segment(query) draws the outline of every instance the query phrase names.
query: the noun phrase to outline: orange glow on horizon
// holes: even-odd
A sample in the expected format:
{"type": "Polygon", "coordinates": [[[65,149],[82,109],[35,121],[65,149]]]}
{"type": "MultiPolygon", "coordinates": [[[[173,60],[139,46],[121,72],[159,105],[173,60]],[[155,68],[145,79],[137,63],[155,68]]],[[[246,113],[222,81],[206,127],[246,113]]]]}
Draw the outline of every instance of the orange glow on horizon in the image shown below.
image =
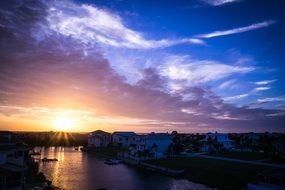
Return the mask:
{"type": "Polygon", "coordinates": [[[76,124],[76,120],[70,117],[57,117],[59,118],[55,118],[53,122],[55,127],[58,131],[64,131],[64,132],[72,130],[75,126],[76,124]]]}

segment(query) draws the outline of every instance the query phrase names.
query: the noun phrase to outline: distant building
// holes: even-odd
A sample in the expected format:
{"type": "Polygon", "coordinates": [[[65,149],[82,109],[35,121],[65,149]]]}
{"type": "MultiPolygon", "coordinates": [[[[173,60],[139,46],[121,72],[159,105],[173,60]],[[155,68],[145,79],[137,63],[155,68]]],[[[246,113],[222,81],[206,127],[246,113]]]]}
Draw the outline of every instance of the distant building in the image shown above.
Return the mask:
{"type": "Polygon", "coordinates": [[[238,148],[244,151],[252,151],[256,149],[258,147],[260,138],[260,134],[251,132],[249,133],[247,133],[241,134],[240,139],[240,146],[238,148]]]}
{"type": "Polygon", "coordinates": [[[281,135],[273,140],[272,144],[275,150],[275,153],[281,156],[283,160],[284,158],[285,160],[285,135],[283,135],[285,134],[281,135]]]}
{"type": "Polygon", "coordinates": [[[4,131],[0,131],[0,189],[11,190],[19,190],[23,189],[24,181],[24,173],[26,169],[24,164],[26,156],[28,155],[28,147],[25,145],[17,141],[14,134],[10,132],[4,131]]]}
{"type": "Polygon", "coordinates": [[[139,135],[135,136],[135,142],[130,148],[130,155],[135,159],[145,158],[149,159],[154,158],[161,158],[165,156],[165,153],[168,148],[172,142],[172,137],[170,134],[166,133],[151,133],[149,134],[143,135],[139,135]]]}
{"type": "Polygon", "coordinates": [[[129,147],[131,145],[135,142],[135,138],[133,138],[137,135],[133,132],[114,132],[112,135],[112,141],[114,145],[125,147],[129,147]]]}
{"type": "Polygon", "coordinates": [[[96,130],[98,131],[91,132],[88,137],[88,147],[104,147],[108,146],[111,142],[111,134],[101,130],[96,130]]]}
{"type": "Polygon", "coordinates": [[[215,132],[216,133],[207,133],[205,138],[200,141],[202,143],[201,150],[201,151],[206,152],[219,149],[225,149],[229,150],[234,148],[235,146],[235,144],[233,140],[229,139],[228,135],[226,134],[219,133],[215,132]]]}

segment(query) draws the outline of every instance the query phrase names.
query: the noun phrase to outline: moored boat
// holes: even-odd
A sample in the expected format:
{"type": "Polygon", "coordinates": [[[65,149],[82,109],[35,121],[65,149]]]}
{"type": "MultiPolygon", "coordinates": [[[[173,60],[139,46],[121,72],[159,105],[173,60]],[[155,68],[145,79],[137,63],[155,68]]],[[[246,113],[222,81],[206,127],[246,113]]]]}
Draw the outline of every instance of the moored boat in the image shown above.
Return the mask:
{"type": "Polygon", "coordinates": [[[51,159],[45,157],[45,158],[42,159],[42,162],[52,162],[57,161],[59,160],[55,158],[51,159]]]}
{"type": "Polygon", "coordinates": [[[89,151],[89,148],[87,147],[83,147],[79,149],[81,150],[79,151],[85,152],[89,151]]]}

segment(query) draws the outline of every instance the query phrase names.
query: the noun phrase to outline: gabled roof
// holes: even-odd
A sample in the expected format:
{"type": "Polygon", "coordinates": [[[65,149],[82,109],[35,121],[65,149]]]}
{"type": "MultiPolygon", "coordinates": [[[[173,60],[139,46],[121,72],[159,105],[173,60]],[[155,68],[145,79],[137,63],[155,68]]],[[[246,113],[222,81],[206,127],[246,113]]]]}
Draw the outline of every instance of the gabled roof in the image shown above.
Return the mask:
{"type": "Polygon", "coordinates": [[[207,133],[205,138],[200,141],[202,142],[206,142],[210,136],[212,139],[217,139],[218,142],[225,142],[234,141],[230,139],[229,139],[227,134],[221,133],[217,133],[218,132],[214,133],[207,133]]]}
{"type": "Polygon", "coordinates": [[[116,135],[126,137],[131,137],[136,135],[136,133],[132,132],[115,132],[111,135],[116,135]]]}
{"type": "Polygon", "coordinates": [[[109,133],[101,130],[98,130],[91,132],[90,135],[100,134],[109,135],[111,134],[109,133]]]}

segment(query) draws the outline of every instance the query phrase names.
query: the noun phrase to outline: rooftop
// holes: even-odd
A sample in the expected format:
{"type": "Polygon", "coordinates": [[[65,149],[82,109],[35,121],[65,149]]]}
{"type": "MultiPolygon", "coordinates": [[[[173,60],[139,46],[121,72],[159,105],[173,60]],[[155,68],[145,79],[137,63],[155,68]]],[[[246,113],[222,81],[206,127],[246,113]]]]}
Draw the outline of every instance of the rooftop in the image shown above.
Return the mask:
{"type": "Polygon", "coordinates": [[[114,132],[113,135],[117,135],[121,136],[128,137],[136,135],[136,133],[132,132],[114,132]]]}

